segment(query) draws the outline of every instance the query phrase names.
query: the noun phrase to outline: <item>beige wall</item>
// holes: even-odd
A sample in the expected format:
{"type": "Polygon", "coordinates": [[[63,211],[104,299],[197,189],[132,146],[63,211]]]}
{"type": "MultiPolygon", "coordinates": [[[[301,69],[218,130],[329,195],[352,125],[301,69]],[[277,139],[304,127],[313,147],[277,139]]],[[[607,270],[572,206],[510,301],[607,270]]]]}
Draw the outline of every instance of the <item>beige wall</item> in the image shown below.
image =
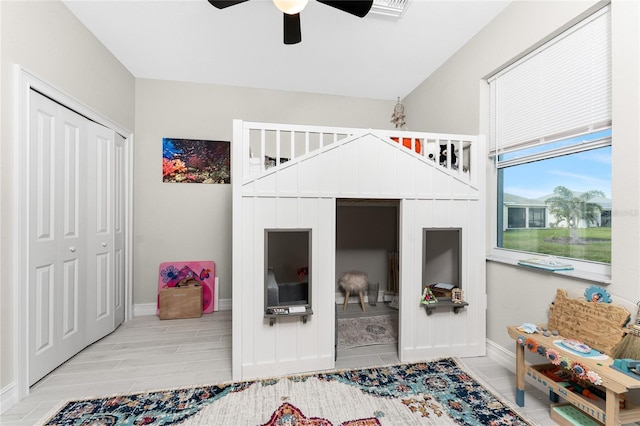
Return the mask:
{"type": "Polygon", "coordinates": [[[13,382],[13,340],[14,290],[25,281],[19,276],[15,276],[13,251],[15,219],[14,215],[15,199],[14,182],[17,171],[14,166],[15,106],[14,90],[17,76],[14,65],[18,64],[60,90],[121,126],[134,130],[134,78],[68,10],[62,3],[55,1],[0,1],[0,38],[1,42],[0,71],[1,80],[0,117],[2,124],[0,147],[0,179],[2,196],[0,200],[0,273],[0,391],[13,382]]]}
{"type": "Polygon", "coordinates": [[[232,119],[252,121],[368,128],[392,128],[390,118],[395,102],[310,94],[141,79],[136,80],[136,111],[134,184],[134,304],[156,303],[158,269],[160,262],[191,260],[215,260],[220,284],[220,299],[231,299],[231,185],[209,184],[171,184],[162,182],[161,163],[163,137],[203,139],[210,140],[232,140],[232,119]]]}
{"type": "MultiPolygon", "coordinates": [[[[432,131],[488,134],[488,88],[482,79],[577,19],[598,5],[596,1],[515,1],[445,64],[404,99],[408,123],[432,131]]],[[[612,4],[613,92],[613,179],[612,284],[608,287],[611,293],[632,301],[640,300],[638,260],[640,256],[640,222],[637,215],[640,210],[640,169],[637,165],[640,158],[639,55],[639,30],[640,14],[638,2],[627,0],[614,0],[612,4]]],[[[548,317],[548,305],[553,299],[557,288],[574,289],[582,293],[588,286],[600,283],[564,278],[558,275],[527,270],[494,262],[487,262],[487,291],[488,297],[487,338],[512,352],[513,343],[506,334],[506,326],[526,322],[544,323],[548,317]]],[[[487,214],[488,243],[493,241],[494,215],[487,214]]],[[[488,188],[495,188],[492,168],[489,161],[487,166],[488,188]]],[[[488,190],[489,214],[495,203],[495,196],[488,190]]]]}

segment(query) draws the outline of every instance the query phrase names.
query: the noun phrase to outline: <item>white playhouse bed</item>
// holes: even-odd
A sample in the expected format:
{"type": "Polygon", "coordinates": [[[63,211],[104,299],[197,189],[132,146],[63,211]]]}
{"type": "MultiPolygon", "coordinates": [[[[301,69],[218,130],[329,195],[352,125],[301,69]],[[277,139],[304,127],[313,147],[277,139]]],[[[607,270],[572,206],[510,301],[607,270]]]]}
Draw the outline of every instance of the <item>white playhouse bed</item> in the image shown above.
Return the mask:
{"type": "Polygon", "coordinates": [[[398,356],[403,363],[442,356],[479,356],[485,353],[485,288],[484,241],[485,219],[483,137],[476,136],[246,122],[235,120],[232,147],[233,224],[232,228],[233,360],[233,379],[245,379],[334,368],[336,293],[336,201],[342,199],[397,200],[399,204],[399,333],[398,356]],[[265,234],[267,230],[299,230],[309,231],[309,308],[303,316],[283,316],[274,321],[265,314],[265,283],[266,279],[265,234]],[[459,280],[467,306],[459,310],[437,309],[429,316],[419,302],[424,278],[423,234],[430,229],[460,231],[459,280]],[[442,145],[449,153],[455,152],[456,162],[450,154],[440,159],[442,145]]]}

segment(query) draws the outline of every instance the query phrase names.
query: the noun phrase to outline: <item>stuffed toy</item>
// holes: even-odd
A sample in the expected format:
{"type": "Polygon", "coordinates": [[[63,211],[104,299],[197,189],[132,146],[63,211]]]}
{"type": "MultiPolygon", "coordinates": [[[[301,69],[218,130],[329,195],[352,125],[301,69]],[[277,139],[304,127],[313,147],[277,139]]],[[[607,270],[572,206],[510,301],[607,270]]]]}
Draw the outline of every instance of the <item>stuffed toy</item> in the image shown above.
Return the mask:
{"type": "MultiPolygon", "coordinates": [[[[439,164],[445,166],[446,166],[447,162],[447,145],[440,145],[439,164]]],[[[457,157],[455,153],[455,150],[452,150],[451,160],[451,164],[452,168],[456,169],[457,157]]],[[[432,160],[435,161],[435,157],[433,153],[431,153],[427,156],[432,160]]]]}
{"type": "MultiPolygon", "coordinates": [[[[439,162],[442,166],[447,164],[447,155],[448,151],[447,149],[447,145],[440,145],[440,149],[439,162]]],[[[457,161],[457,157],[454,150],[452,150],[451,153],[451,166],[455,166],[457,161]]]]}

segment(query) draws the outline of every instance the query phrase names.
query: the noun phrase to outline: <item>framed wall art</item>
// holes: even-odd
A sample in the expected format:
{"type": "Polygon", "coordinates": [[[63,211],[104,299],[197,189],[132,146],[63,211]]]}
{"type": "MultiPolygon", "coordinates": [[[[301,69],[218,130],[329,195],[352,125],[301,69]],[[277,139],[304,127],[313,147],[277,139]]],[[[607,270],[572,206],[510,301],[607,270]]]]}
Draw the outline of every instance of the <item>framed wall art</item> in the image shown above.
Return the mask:
{"type": "Polygon", "coordinates": [[[182,183],[225,184],[230,184],[230,141],[197,140],[191,139],[163,138],[163,153],[162,164],[163,182],[182,183]]]}

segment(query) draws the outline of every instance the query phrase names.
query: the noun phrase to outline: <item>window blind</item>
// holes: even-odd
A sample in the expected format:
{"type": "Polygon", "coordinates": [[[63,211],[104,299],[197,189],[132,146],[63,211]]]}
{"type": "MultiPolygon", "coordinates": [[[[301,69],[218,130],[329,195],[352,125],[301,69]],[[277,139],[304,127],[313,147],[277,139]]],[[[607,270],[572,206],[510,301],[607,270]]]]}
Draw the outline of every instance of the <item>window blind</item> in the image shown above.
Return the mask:
{"type": "Polygon", "coordinates": [[[609,7],[605,7],[559,35],[490,78],[490,150],[492,154],[606,128],[611,126],[611,36],[609,7]]]}

